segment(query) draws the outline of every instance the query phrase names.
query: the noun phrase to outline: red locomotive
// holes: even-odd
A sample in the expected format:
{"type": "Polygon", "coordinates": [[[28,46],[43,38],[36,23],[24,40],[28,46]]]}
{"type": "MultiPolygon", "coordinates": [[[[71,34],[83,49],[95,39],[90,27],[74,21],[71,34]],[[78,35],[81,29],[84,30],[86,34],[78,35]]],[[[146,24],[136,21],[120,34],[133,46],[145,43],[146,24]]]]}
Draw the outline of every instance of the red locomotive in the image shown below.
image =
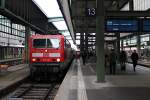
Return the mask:
{"type": "Polygon", "coordinates": [[[70,42],[62,35],[33,35],[35,36],[31,36],[29,40],[30,54],[30,66],[31,76],[37,77],[36,76],[42,73],[44,73],[44,75],[49,75],[49,73],[56,73],[64,71],[64,69],[66,69],[68,65],[71,61],[73,57],[73,53],[70,42]]]}

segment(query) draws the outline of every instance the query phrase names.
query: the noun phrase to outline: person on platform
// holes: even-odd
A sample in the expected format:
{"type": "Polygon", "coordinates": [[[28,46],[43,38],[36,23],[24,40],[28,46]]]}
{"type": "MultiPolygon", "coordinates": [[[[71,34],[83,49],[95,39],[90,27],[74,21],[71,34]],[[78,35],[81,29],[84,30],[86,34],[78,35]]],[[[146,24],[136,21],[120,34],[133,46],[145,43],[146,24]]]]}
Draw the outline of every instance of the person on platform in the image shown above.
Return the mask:
{"type": "Polygon", "coordinates": [[[115,52],[114,49],[112,49],[110,55],[110,74],[116,74],[116,61],[117,57],[115,52]]]}
{"type": "Polygon", "coordinates": [[[137,62],[139,58],[137,52],[136,54],[136,50],[135,49],[131,56],[132,61],[133,65],[133,69],[135,73],[135,67],[136,69],[137,62]]]}
{"type": "Polygon", "coordinates": [[[126,67],[127,55],[125,51],[121,51],[120,56],[120,61],[121,71],[125,71],[126,69],[126,67]]]}

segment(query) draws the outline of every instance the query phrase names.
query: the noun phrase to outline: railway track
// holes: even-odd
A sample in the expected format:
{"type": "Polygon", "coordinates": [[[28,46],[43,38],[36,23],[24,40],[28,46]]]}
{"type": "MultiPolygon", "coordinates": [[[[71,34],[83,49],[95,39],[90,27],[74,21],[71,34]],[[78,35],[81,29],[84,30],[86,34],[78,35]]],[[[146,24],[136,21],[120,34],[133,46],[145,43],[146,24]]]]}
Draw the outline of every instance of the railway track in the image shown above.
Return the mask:
{"type": "Polygon", "coordinates": [[[19,87],[9,99],[10,100],[53,100],[56,94],[59,87],[59,84],[58,84],[52,83],[54,84],[24,84],[19,87]]]}

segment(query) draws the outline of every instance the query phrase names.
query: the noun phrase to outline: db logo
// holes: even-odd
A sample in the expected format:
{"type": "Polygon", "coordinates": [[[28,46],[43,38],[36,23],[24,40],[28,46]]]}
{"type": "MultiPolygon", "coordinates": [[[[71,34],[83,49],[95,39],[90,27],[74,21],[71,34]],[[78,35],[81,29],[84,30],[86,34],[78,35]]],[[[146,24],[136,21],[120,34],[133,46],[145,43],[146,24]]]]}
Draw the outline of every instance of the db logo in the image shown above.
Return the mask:
{"type": "Polygon", "coordinates": [[[44,53],[43,56],[45,57],[49,57],[49,53],[44,53]]]}

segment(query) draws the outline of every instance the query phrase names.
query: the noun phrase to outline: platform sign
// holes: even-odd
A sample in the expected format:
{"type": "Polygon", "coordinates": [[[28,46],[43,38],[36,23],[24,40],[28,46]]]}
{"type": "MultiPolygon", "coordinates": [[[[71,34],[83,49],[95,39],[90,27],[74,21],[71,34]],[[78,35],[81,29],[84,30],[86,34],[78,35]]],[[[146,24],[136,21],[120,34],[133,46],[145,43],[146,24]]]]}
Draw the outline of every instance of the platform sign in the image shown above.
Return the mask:
{"type": "Polygon", "coordinates": [[[142,27],[143,25],[142,29],[143,27],[142,31],[145,32],[150,32],[150,19],[143,19],[143,23],[142,27]]]}
{"type": "Polygon", "coordinates": [[[95,18],[96,14],[96,8],[86,8],[86,16],[90,17],[89,16],[91,17],[94,16],[95,18]]]}
{"type": "Polygon", "coordinates": [[[138,32],[138,28],[139,24],[138,26],[138,20],[124,19],[108,19],[107,21],[106,19],[105,28],[106,32],[138,32]]]}

